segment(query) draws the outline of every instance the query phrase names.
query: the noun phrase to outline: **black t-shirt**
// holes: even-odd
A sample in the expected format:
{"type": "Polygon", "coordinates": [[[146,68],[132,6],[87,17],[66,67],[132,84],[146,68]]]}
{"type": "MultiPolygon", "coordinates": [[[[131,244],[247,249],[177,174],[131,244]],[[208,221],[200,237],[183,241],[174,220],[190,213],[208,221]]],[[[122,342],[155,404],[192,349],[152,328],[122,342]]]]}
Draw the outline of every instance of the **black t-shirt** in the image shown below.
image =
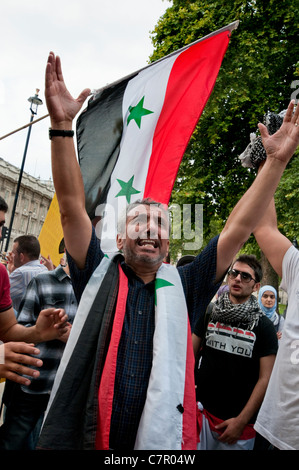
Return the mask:
{"type": "MultiPolygon", "coordinates": [[[[251,331],[241,326],[237,328],[222,324],[209,322],[206,334],[206,340],[199,368],[196,372],[197,400],[201,402],[204,408],[213,415],[224,420],[237,416],[245,406],[258,380],[259,374],[259,361],[261,357],[277,353],[278,343],[276,334],[273,324],[264,314],[260,319],[258,325],[251,331]]],[[[203,321],[199,327],[197,323],[195,333],[202,338],[204,334],[204,326],[203,321]]],[[[252,424],[256,417],[251,420],[252,424]]]]}

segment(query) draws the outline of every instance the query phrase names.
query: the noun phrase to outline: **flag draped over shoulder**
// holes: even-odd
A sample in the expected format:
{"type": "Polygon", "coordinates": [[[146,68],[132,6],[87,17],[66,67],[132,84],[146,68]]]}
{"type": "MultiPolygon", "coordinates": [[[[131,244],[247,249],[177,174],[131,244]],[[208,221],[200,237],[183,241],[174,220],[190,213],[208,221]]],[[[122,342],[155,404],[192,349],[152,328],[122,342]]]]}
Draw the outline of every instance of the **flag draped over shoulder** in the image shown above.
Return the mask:
{"type": "Polygon", "coordinates": [[[214,86],[221,64],[229,43],[231,31],[237,27],[238,21],[215,32],[121,80],[98,91],[90,101],[86,109],[77,119],[77,136],[78,156],[84,183],[86,199],[86,209],[96,228],[97,236],[102,239],[102,250],[107,253],[115,251],[116,225],[118,214],[127,204],[143,197],[149,197],[157,201],[168,204],[177,173],[186,147],[214,86]]]}

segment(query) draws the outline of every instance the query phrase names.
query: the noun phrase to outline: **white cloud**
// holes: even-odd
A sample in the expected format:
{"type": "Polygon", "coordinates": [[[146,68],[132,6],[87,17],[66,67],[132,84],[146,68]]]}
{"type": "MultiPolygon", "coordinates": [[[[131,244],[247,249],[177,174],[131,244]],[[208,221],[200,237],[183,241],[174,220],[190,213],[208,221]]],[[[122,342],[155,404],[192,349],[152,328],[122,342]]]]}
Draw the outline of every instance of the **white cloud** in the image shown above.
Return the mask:
{"type": "MultiPolygon", "coordinates": [[[[143,67],[147,64],[149,56],[153,50],[150,35],[160,17],[171,4],[168,0],[52,0],[48,2],[37,0],[11,0],[1,6],[1,20],[0,41],[4,45],[1,49],[0,100],[0,137],[28,123],[30,119],[30,103],[26,100],[35,93],[36,88],[40,89],[40,97],[44,102],[44,73],[48,54],[50,50],[61,56],[65,81],[71,93],[76,96],[86,87],[99,88],[143,67]]],[[[50,146],[48,138],[49,121],[46,119],[33,125],[26,160],[25,171],[45,179],[51,176],[50,161],[50,146]]],[[[20,168],[23,155],[27,133],[26,129],[0,141],[0,156],[20,168]]],[[[44,104],[38,108],[38,118],[48,113],[44,104]]]]}

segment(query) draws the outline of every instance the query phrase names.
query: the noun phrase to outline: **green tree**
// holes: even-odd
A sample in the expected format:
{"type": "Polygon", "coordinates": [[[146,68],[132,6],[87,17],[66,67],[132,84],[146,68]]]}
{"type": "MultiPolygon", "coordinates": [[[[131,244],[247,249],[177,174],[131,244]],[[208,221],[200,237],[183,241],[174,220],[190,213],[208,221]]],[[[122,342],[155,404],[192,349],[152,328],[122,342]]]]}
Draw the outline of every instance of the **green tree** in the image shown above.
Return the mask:
{"type": "Polygon", "coordinates": [[[287,169],[286,169],[275,196],[278,224],[279,230],[283,233],[292,241],[296,240],[299,241],[299,188],[298,184],[299,166],[299,156],[292,159],[287,169]]]}
{"type": "MultiPolygon", "coordinates": [[[[187,149],[182,162],[172,195],[171,203],[203,204],[204,216],[204,243],[222,228],[231,210],[249,186],[255,176],[255,171],[243,168],[238,157],[249,143],[250,133],[256,131],[257,125],[267,111],[278,112],[286,108],[294,91],[291,86],[298,77],[298,0],[285,0],[278,2],[273,0],[233,1],[173,0],[172,4],[158,22],[152,34],[154,50],[150,60],[154,61],[236,20],[240,21],[239,29],[232,32],[231,41],[224,59],[213,91],[187,149]]],[[[278,204],[279,216],[286,215],[280,220],[287,236],[293,236],[299,227],[294,218],[298,216],[298,192],[292,188],[297,174],[291,170],[278,194],[278,204]]],[[[171,251],[174,261],[182,245],[172,243],[171,251]]],[[[251,243],[250,250],[255,249],[251,243]]]]}

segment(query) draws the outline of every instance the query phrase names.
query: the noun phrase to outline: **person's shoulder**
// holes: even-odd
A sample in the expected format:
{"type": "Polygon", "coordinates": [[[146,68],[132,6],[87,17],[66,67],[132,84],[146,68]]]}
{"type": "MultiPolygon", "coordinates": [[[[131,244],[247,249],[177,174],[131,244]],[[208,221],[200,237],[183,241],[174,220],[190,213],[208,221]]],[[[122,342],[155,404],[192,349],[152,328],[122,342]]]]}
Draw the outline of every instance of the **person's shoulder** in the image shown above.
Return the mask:
{"type": "Polygon", "coordinates": [[[267,335],[272,333],[276,338],[276,331],[273,322],[264,314],[262,314],[259,320],[258,326],[258,330],[260,333],[265,332],[267,335]]]}
{"type": "Polygon", "coordinates": [[[0,273],[1,277],[4,276],[2,277],[7,277],[9,276],[6,268],[4,264],[0,263],[0,273]]]}
{"type": "Polygon", "coordinates": [[[262,326],[274,325],[273,324],[273,322],[264,314],[262,314],[259,321],[262,326]]]}
{"type": "Polygon", "coordinates": [[[285,265],[292,262],[297,264],[298,266],[299,264],[299,250],[293,245],[291,245],[286,252],[284,256],[283,261],[284,265],[285,265]]]}

